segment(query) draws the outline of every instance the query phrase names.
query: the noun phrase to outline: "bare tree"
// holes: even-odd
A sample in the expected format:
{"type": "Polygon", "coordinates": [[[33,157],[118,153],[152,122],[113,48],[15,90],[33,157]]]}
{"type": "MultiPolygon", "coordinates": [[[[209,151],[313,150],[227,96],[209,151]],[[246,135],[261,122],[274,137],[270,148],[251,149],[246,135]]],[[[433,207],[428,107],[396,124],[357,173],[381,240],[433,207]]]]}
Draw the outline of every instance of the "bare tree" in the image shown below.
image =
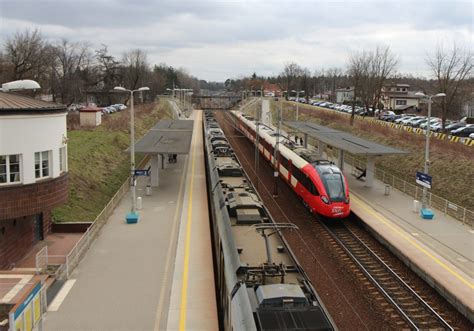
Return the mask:
{"type": "Polygon", "coordinates": [[[342,71],[340,68],[334,67],[326,70],[326,75],[329,80],[329,85],[331,93],[330,100],[330,101],[335,102],[336,100],[335,91],[338,86],[338,84],[342,75],[342,71]]]}
{"type": "Polygon", "coordinates": [[[298,80],[299,82],[297,86],[298,91],[300,88],[305,91],[304,94],[307,98],[308,99],[311,94],[312,88],[312,81],[310,69],[304,68],[301,71],[301,75],[298,80]]]}
{"type": "Polygon", "coordinates": [[[6,55],[2,52],[0,50],[0,84],[13,80],[13,64],[9,61],[7,59],[6,55]]]}
{"type": "Polygon", "coordinates": [[[434,54],[427,56],[426,61],[435,79],[435,93],[445,93],[446,97],[442,98],[440,105],[443,130],[445,126],[447,114],[454,111],[454,106],[458,101],[461,96],[460,93],[464,88],[466,80],[472,76],[473,68],[473,52],[467,47],[461,47],[454,44],[451,50],[445,50],[442,44],[439,43],[434,54]]]}
{"type": "Polygon", "coordinates": [[[349,59],[348,72],[354,87],[354,96],[351,120],[352,125],[355,112],[355,102],[359,98],[366,108],[366,112],[371,113],[370,108],[374,111],[378,108],[381,97],[382,88],[387,78],[394,74],[398,63],[398,59],[391,51],[389,47],[377,46],[375,50],[371,51],[364,51],[357,53],[351,55],[349,59]]]}
{"type": "Polygon", "coordinates": [[[122,61],[124,76],[124,84],[128,87],[126,88],[134,89],[138,88],[144,85],[144,81],[148,78],[147,75],[149,72],[149,65],[147,59],[147,54],[143,50],[139,49],[134,49],[124,54],[122,61]]]}
{"type": "Polygon", "coordinates": [[[280,75],[280,77],[283,81],[282,80],[282,84],[286,89],[288,91],[290,91],[294,86],[297,80],[297,78],[301,76],[303,71],[301,67],[297,64],[293,62],[289,63],[286,63],[284,67],[283,71],[280,75]]]}
{"type": "Polygon", "coordinates": [[[373,95],[372,104],[372,108],[374,111],[378,107],[380,102],[383,85],[387,79],[389,77],[393,75],[398,65],[398,58],[391,52],[390,47],[384,47],[378,46],[374,52],[372,58],[372,62],[370,67],[371,71],[369,75],[372,79],[371,86],[373,95]]]}
{"type": "Polygon", "coordinates": [[[40,80],[44,68],[48,66],[48,58],[46,50],[47,43],[43,39],[38,29],[32,30],[27,29],[22,32],[17,32],[12,38],[8,38],[5,43],[5,56],[6,60],[13,64],[11,80],[25,79],[29,78],[31,79],[40,80]]]}
{"type": "Polygon", "coordinates": [[[357,100],[362,93],[364,89],[364,82],[366,82],[366,78],[368,75],[368,68],[370,61],[370,54],[365,51],[351,54],[349,58],[348,69],[348,74],[350,78],[350,81],[354,89],[354,95],[352,101],[352,110],[350,120],[350,125],[353,125],[355,114],[355,105],[357,100]]]}
{"type": "Polygon", "coordinates": [[[69,104],[75,101],[79,101],[86,87],[84,83],[86,78],[83,74],[91,64],[91,60],[92,56],[87,43],[72,43],[65,39],[62,39],[52,46],[52,52],[54,60],[53,73],[53,83],[52,87],[54,100],[59,97],[62,103],[69,104]]]}

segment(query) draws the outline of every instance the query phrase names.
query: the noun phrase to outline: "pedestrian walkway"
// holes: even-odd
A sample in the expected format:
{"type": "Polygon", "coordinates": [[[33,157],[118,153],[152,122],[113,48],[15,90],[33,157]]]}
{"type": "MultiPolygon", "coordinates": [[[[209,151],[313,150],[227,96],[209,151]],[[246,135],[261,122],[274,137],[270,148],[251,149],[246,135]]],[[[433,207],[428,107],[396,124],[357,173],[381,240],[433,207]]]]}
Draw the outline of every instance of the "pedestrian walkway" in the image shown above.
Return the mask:
{"type": "MultiPolygon", "coordinates": [[[[151,196],[146,196],[147,177],[139,177],[136,195],[142,198],[143,208],[139,210],[140,218],[138,224],[126,224],[125,215],[130,209],[130,192],[123,198],[84,258],[72,274],[69,280],[58,294],[59,300],[54,300],[54,307],[47,313],[44,324],[46,330],[162,330],[169,329],[167,320],[170,303],[171,285],[179,287],[176,281],[181,275],[176,276],[174,268],[177,247],[184,245],[177,241],[183,228],[181,222],[188,221],[189,191],[193,167],[200,167],[197,155],[203,154],[203,150],[195,147],[196,139],[202,139],[202,128],[195,126],[191,148],[194,152],[189,156],[179,156],[176,164],[168,164],[165,169],[160,170],[160,186],[153,189],[151,196]]],[[[214,290],[212,262],[212,254],[210,250],[210,235],[198,227],[196,223],[192,223],[193,231],[209,244],[209,252],[200,254],[211,258],[192,261],[193,265],[198,263],[209,272],[197,275],[201,282],[209,282],[205,296],[215,298],[214,290]]],[[[201,192],[194,197],[199,198],[189,213],[207,210],[207,206],[200,204],[206,202],[206,195],[201,192]]],[[[188,295],[194,295],[194,274],[188,273],[188,295]]],[[[214,315],[207,311],[205,319],[217,326],[217,315],[214,301],[214,315]]],[[[194,250],[200,244],[194,238],[190,249],[194,250]]],[[[191,303],[195,304],[192,298],[188,298],[188,305],[183,305],[184,309],[189,309],[191,303]]],[[[197,177],[204,178],[204,173],[199,173],[197,177]]],[[[201,185],[196,178],[195,186],[201,185]]],[[[195,116],[199,117],[201,112],[196,112],[195,116]]],[[[189,322],[188,326],[191,330],[193,325],[189,322]]]]}
{"type": "Polygon", "coordinates": [[[171,295],[167,326],[167,330],[218,330],[214,277],[212,262],[212,252],[205,171],[203,131],[202,126],[202,111],[197,111],[195,116],[194,141],[191,153],[191,160],[188,166],[188,177],[186,186],[184,203],[182,209],[177,252],[171,295]]]}

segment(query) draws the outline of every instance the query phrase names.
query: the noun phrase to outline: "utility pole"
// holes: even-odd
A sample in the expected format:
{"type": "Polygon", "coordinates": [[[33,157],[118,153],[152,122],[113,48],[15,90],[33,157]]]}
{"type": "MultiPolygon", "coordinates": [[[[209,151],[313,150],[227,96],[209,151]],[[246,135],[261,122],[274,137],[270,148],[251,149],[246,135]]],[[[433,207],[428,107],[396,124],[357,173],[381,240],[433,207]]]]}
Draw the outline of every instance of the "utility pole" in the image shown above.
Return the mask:
{"type": "Polygon", "coordinates": [[[280,138],[279,140],[280,135],[282,116],[283,99],[281,96],[280,101],[280,106],[278,115],[277,120],[277,131],[276,142],[274,152],[274,189],[273,196],[274,198],[278,197],[278,187],[279,165],[279,144],[280,138]]]}
{"type": "Polygon", "coordinates": [[[256,130],[255,151],[255,173],[256,177],[255,186],[258,191],[259,178],[258,176],[259,164],[259,143],[260,139],[259,134],[259,129],[261,112],[261,108],[263,105],[263,98],[261,94],[261,105],[260,110],[257,106],[256,119],[256,130]]]}

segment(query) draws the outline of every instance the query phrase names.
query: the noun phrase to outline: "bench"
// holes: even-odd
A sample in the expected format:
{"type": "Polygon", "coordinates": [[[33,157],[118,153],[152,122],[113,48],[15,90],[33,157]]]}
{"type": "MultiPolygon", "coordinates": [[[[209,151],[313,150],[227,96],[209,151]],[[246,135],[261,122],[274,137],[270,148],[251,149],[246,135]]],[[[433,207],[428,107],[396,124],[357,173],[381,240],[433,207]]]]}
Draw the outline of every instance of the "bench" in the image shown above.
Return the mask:
{"type": "Polygon", "coordinates": [[[362,180],[363,177],[366,177],[366,169],[362,169],[362,168],[355,166],[357,167],[352,167],[352,175],[356,177],[356,179],[361,180],[362,180]]]}

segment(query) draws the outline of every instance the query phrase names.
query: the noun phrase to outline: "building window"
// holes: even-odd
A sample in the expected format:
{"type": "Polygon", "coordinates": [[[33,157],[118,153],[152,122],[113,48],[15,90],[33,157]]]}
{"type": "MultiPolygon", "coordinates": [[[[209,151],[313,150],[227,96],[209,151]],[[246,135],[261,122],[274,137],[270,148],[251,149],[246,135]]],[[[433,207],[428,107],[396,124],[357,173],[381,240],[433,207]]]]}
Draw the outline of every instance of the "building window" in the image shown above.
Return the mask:
{"type": "Polygon", "coordinates": [[[60,172],[66,172],[67,170],[67,155],[66,146],[59,148],[59,154],[60,168],[60,172]]]}
{"type": "Polygon", "coordinates": [[[18,183],[21,181],[20,160],[20,154],[14,155],[0,155],[0,184],[13,183],[18,183]]]}
{"type": "Polygon", "coordinates": [[[396,105],[407,105],[407,100],[396,100],[396,105]]]}
{"type": "Polygon", "coordinates": [[[39,179],[50,176],[49,151],[44,151],[42,152],[36,152],[35,155],[35,175],[36,179],[39,179]]]}

